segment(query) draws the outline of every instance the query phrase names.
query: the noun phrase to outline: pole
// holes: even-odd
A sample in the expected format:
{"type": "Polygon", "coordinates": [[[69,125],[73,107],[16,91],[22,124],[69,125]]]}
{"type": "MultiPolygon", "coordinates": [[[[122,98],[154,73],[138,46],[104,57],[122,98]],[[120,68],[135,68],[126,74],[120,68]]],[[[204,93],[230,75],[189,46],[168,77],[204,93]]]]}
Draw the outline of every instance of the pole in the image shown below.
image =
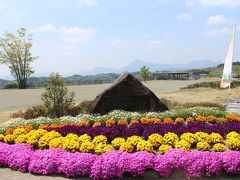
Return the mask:
{"type": "MultiPolygon", "coordinates": [[[[231,87],[232,75],[232,71],[231,69],[230,78],[230,84],[228,89],[227,104],[227,108],[226,108],[228,112],[229,108],[229,104],[231,95],[231,87]]],[[[234,40],[235,40],[236,26],[237,21],[235,20],[234,27],[233,36],[233,48],[232,52],[233,50],[233,56],[234,54],[234,45],[235,41],[234,40]]],[[[231,67],[232,69],[232,66],[231,67]]]]}

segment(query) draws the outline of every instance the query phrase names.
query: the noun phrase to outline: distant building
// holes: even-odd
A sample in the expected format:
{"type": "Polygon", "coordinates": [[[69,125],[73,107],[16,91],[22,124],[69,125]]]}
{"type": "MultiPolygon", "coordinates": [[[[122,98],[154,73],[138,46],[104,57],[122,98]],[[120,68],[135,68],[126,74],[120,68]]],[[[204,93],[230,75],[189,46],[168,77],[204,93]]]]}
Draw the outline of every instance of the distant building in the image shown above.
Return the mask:
{"type": "Polygon", "coordinates": [[[181,72],[182,73],[178,72],[173,72],[175,73],[168,73],[168,79],[171,80],[189,80],[189,73],[185,73],[181,72]]]}
{"type": "Polygon", "coordinates": [[[160,72],[156,73],[153,73],[153,78],[156,80],[189,80],[190,76],[190,74],[185,72],[160,72]]]}

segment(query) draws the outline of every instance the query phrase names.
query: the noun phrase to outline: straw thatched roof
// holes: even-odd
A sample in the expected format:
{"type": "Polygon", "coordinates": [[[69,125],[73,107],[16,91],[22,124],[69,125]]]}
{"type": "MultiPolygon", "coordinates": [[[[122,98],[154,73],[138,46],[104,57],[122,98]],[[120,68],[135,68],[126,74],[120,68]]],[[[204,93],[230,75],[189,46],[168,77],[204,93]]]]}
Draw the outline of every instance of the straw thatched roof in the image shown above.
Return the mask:
{"type": "Polygon", "coordinates": [[[142,112],[153,111],[163,111],[168,110],[167,106],[163,104],[153,92],[145,86],[137,79],[129,73],[125,71],[121,76],[117,78],[111,86],[98,95],[92,103],[89,108],[89,112],[95,114],[105,114],[111,111],[116,109],[121,110],[142,112]]]}

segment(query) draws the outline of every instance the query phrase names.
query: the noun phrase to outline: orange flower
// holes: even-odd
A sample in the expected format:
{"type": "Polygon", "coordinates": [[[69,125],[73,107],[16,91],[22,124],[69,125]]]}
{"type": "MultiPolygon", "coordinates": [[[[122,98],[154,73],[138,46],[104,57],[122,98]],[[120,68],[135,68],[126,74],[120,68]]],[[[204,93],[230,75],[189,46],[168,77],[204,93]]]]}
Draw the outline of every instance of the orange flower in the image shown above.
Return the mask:
{"type": "Polygon", "coordinates": [[[32,126],[28,125],[30,126],[25,126],[24,129],[28,132],[29,132],[33,129],[32,126]]]}
{"type": "Polygon", "coordinates": [[[233,114],[229,114],[226,116],[227,120],[232,121],[240,121],[240,119],[237,115],[233,114]]]}
{"type": "Polygon", "coordinates": [[[141,118],[140,121],[142,124],[148,124],[149,120],[148,118],[141,118]]]}
{"type": "Polygon", "coordinates": [[[7,130],[6,128],[5,135],[12,134],[13,134],[14,129],[12,128],[8,128],[7,130]]]}
{"type": "Polygon", "coordinates": [[[163,122],[167,124],[171,124],[175,122],[174,121],[172,118],[164,118],[164,121],[163,122]]]}
{"type": "Polygon", "coordinates": [[[60,126],[57,124],[53,124],[49,125],[49,128],[58,128],[60,126]]]}
{"type": "Polygon", "coordinates": [[[195,120],[191,117],[187,117],[189,118],[186,118],[186,123],[193,122],[195,120]]]}
{"type": "Polygon", "coordinates": [[[66,122],[62,122],[58,125],[61,127],[67,126],[69,124],[66,122]]]}
{"type": "Polygon", "coordinates": [[[82,121],[78,124],[81,126],[90,126],[89,122],[85,120],[82,121]]]}
{"type": "Polygon", "coordinates": [[[48,128],[48,125],[44,124],[40,124],[38,128],[39,129],[44,129],[48,128]]]}
{"type": "Polygon", "coordinates": [[[152,118],[151,120],[153,124],[160,124],[161,122],[162,121],[158,118],[152,118]]]}
{"type": "Polygon", "coordinates": [[[138,121],[134,119],[130,121],[130,125],[137,123],[139,123],[139,121],[138,121]]]}
{"type": "Polygon", "coordinates": [[[217,118],[217,117],[210,115],[208,116],[206,117],[208,118],[206,118],[208,122],[216,122],[217,118]]]}
{"type": "Polygon", "coordinates": [[[177,123],[181,123],[180,124],[184,123],[184,119],[179,117],[175,119],[176,124],[177,123]]]}
{"type": "Polygon", "coordinates": [[[196,117],[196,121],[201,122],[206,122],[206,118],[207,117],[203,116],[200,115],[196,117]]]}
{"type": "Polygon", "coordinates": [[[123,119],[122,119],[118,121],[118,124],[122,124],[127,125],[128,124],[127,120],[123,119]]]}
{"type": "Polygon", "coordinates": [[[106,122],[106,126],[111,126],[117,123],[116,122],[116,121],[112,119],[107,119],[106,122]]]}
{"type": "Polygon", "coordinates": [[[216,121],[219,122],[225,122],[228,121],[224,118],[218,117],[216,121]]]}
{"type": "Polygon", "coordinates": [[[95,123],[91,126],[93,127],[100,126],[102,124],[99,122],[93,122],[95,123]]]}

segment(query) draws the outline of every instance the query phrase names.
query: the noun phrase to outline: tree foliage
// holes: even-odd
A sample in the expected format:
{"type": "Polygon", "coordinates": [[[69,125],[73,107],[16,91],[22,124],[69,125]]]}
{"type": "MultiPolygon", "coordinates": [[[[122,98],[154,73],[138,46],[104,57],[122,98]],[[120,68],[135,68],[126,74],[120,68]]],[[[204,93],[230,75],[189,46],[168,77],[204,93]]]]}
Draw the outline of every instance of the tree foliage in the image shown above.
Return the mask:
{"type": "Polygon", "coordinates": [[[72,92],[69,93],[67,87],[66,87],[62,77],[57,73],[56,74],[52,73],[49,78],[49,84],[45,87],[46,91],[46,92],[43,93],[41,98],[47,110],[47,114],[51,117],[60,117],[66,115],[67,115],[67,111],[72,105],[73,107],[74,97],[74,93],[72,92]]]}
{"type": "Polygon", "coordinates": [[[18,85],[19,89],[25,89],[27,86],[27,80],[30,75],[34,72],[31,66],[29,65],[38,57],[33,57],[31,51],[32,46],[32,42],[31,35],[27,34],[27,33],[26,29],[22,28],[21,28],[17,30],[17,35],[7,32],[5,33],[3,38],[0,39],[0,63],[2,63],[8,65],[12,75],[16,78],[18,85]]]}
{"type": "Polygon", "coordinates": [[[140,69],[140,75],[143,81],[146,82],[146,81],[150,76],[151,74],[148,67],[144,66],[140,69]]]}

